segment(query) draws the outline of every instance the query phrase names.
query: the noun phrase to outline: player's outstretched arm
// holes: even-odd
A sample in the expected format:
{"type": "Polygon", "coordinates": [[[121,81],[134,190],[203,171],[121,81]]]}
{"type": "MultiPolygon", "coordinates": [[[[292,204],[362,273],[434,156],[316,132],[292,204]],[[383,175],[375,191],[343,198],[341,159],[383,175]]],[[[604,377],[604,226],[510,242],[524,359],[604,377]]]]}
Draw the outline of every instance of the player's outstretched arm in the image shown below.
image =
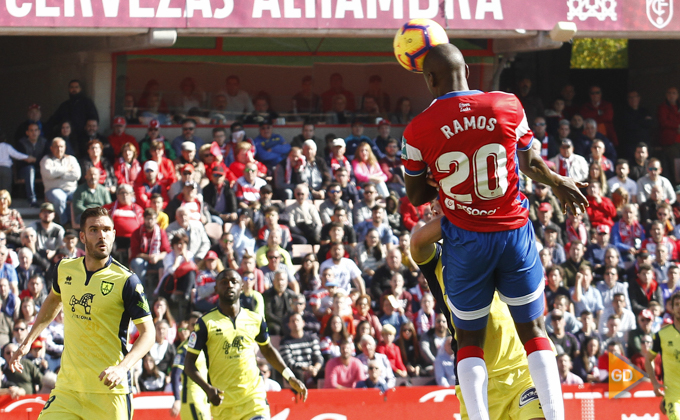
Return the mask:
{"type": "Polygon", "coordinates": [[[565,213],[568,207],[574,214],[585,213],[588,206],[587,198],[578,189],[587,187],[587,183],[577,182],[570,178],[559,175],[553,172],[549,169],[540,155],[533,150],[533,147],[523,151],[518,150],[518,154],[520,165],[520,170],[526,175],[533,180],[547,185],[551,187],[553,193],[561,203],[563,212],[565,213]]]}
{"type": "Polygon", "coordinates": [[[108,367],[99,376],[100,381],[104,380],[104,385],[112,389],[127,379],[128,371],[145,355],[150,351],[155,339],[155,328],[150,316],[147,320],[136,325],[140,335],[133,345],[131,349],[121,362],[117,365],[108,367]]]}
{"type": "Polygon", "coordinates": [[[28,335],[13,354],[9,363],[10,369],[14,372],[23,372],[23,366],[20,361],[29,351],[32,344],[40,335],[45,328],[51,323],[62,308],[62,304],[61,297],[52,291],[50,292],[37,314],[36,319],[28,335]]]}
{"type": "Polygon", "coordinates": [[[434,244],[442,238],[441,229],[441,215],[432,219],[416,231],[414,232],[410,243],[411,255],[414,261],[418,264],[422,263],[432,256],[435,249],[434,244]]]}
{"type": "Polygon", "coordinates": [[[415,206],[420,206],[433,200],[438,197],[438,189],[432,186],[428,182],[428,178],[427,171],[419,175],[413,176],[405,172],[405,186],[407,195],[410,202],[415,206]]]}
{"type": "Polygon", "coordinates": [[[293,389],[299,393],[303,401],[306,401],[308,392],[306,387],[303,382],[296,378],[290,369],[286,365],[278,351],[272,346],[271,342],[267,342],[267,344],[259,346],[262,354],[271,366],[285,377],[293,389]]]}
{"type": "Polygon", "coordinates": [[[648,352],[645,358],[645,370],[648,376],[651,380],[654,390],[655,395],[663,397],[665,393],[664,392],[663,387],[658,381],[656,377],[655,368],[655,360],[657,353],[652,352],[648,352]]]}
{"type": "Polygon", "coordinates": [[[223,391],[211,385],[201,376],[196,367],[196,361],[198,357],[198,354],[188,351],[186,354],[184,364],[184,371],[191,380],[201,387],[206,394],[210,403],[216,406],[220,405],[223,399],[223,391]]]}

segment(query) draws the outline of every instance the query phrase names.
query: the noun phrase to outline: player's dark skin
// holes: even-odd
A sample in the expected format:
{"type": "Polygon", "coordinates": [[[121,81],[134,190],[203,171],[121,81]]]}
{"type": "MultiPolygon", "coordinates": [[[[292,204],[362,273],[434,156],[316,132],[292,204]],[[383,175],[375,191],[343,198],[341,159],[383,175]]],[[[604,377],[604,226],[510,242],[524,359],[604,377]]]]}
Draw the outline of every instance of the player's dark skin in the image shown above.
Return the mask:
{"type": "MultiPolygon", "coordinates": [[[[440,44],[429,51],[425,58],[423,66],[423,73],[428,89],[435,98],[442,96],[453,91],[468,91],[467,74],[469,70],[459,49],[451,44],[440,44]]],[[[549,169],[541,157],[530,148],[525,151],[518,151],[520,170],[534,181],[545,184],[551,187],[554,194],[562,204],[564,214],[568,206],[574,213],[580,212],[585,213],[588,202],[579,189],[587,187],[587,183],[576,182],[572,179],[558,175],[549,169]]],[[[414,206],[420,206],[437,198],[439,193],[439,185],[429,178],[426,172],[418,176],[410,176],[406,174],[405,185],[408,198],[414,206]]],[[[515,323],[517,331],[522,343],[526,343],[536,337],[547,337],[542,316],[532,321],[524,323],[515,323]]],[[[483,348],[485,337],[485,328],[478,330],[463,330],[456,327],[456,334],[459,347],[474,346],[483,348]]]]}
{"type": "MultiPolygon", "coordinates": [[[[219,309],[224,315],[228,316],[234,321],[241,310],[240,305],[240,296],[243,284],[241,277],[235,270],[228,269],[221,272],[218,276],[215,282],[215,290],[219,297],[219,309]]],[[[198,355],[187,351],[185,361],[185,373],[197,384],[203,389],[211,403],[216,406],[220,405],[223,399],[223,391],[211,385],[199,374],[195,364],[198,355]]],[[[259,345],[261,353],[274,369],[281,373],[287,368],[279,353],[270,342],[265,345],[259,345]]],[[[307,398],[307,389],[304,384],[292,375],[288,381],[291,386],[301,397],[304,402],[307,398]]]]}

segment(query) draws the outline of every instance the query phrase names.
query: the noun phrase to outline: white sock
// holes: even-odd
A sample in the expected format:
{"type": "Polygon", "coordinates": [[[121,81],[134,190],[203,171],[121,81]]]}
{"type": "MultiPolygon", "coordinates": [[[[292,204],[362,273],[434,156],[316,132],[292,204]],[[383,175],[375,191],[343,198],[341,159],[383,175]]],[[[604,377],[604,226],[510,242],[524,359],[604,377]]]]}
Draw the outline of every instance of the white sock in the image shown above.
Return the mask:
{"type": "Polygon", "coordinates": [[[528,362],[530,373],[536,389],[546,420],[564,420],[565,416],[561,385],[559,375],[556,358],[552,350],[538,350],[528,354],[528,362]]]}
{"type": "Polygon", "coordinates": [[[488,403],[487,389],[488,381],[488,375],[484,359],[477,357],[468,357],[459,361],[457,368],[458,378],[466,409],[470,420],[489,420],[488,403]]]}

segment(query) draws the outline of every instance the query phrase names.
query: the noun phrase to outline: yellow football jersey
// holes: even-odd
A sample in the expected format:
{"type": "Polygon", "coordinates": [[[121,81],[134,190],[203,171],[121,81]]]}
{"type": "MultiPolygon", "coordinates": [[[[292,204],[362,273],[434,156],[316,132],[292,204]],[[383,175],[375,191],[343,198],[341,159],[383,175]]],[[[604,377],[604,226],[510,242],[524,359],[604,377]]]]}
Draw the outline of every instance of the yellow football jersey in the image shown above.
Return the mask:
{"type": "Polygon", "coordinates": [[[199,319],[188,341],[187,351],[197,354],[202,351],[205,353],[208,366],[208,374],[211,384],[224,392],[224,399],[220,407],[231,407],[239,405],[251,399],[265,394],[264,383],[257,365],[254,344],[265,345],[270,341],[266,324],[262,316],[243,307],[234,320],[221,312],[218,306],[199,319]]]}
{"type": "Polygon", "coordinates": [[[56,278],[51,279],[54,293],[60,296],[63,304],[65,345],[61,361],[61,366],[55,389],[92,393],[126,394],[131,392],[132,378],[130,372],[127,379],[110,391],[99,378],[100,373],[109,367],[118,364],[128,352],[128,327],[131,319],[136,325],[151,319],[148,303],[141,283],[137,276],[112,258],[99,270],[92,272],[86,270],[84,257],[73,259],[65,259],[60,262],[56,271],[56,278]]]}
{"type": "MultiPolygon", "coordinates": [[[[201,388],[183,372],[182,375],[182,381],[181,402],[184,404],[192,403],[207,404],[207,396],[201,388]]],[[[184,361],[187,353],[188,339],[179,345],[177,349],[177,353],[173,362],[173,368],[175,367],[184,370],[184,361]]],[[[207,379],[207,364],[204,352],[200,352],[196,360],[196,368],[200,375],[207,379]]]]}
{"type": "MultiPolygon", "coordinates": [[[[484,348],[484,358],[487,368],[489,378],[506,374],[528,364],[523,345],[516,331],[513,319],[506,304],[500,300],[498,293],[496,292],[493,299],[486,328],[486,336],[484,348]]],[[[446,315],[451,333],[455,336],[450,306],[448,306],[443,278],[443,269],[441,261],[442,248],[439,244],[435,244],[435,249],[432,255],[424,262],[418,265],[427,280],[438,307],[446,315]]]]}
{"type": "Polygon", "coordinates": [[[672,323],[662,328],[654,335],[651,353],[656,354],[661,353],[664,377],[665,400],[667,403],[680,402],[680,333],[672,323]]]}

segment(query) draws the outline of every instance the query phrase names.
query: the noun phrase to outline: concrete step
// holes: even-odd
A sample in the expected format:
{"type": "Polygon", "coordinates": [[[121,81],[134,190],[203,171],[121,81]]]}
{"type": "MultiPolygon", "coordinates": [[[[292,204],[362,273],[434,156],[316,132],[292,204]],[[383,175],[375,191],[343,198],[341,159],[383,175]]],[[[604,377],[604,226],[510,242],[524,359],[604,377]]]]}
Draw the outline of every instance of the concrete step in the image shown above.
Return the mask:
{"type": "Polygon", "coordinates": [[[16,209],[21,215],[25,225],[28,225],[35,221],[39,220],[40,208],[34,208],[30,207],[28,200],[23,198],[18,198],[12,200],[11,208],[16,209]]]}

